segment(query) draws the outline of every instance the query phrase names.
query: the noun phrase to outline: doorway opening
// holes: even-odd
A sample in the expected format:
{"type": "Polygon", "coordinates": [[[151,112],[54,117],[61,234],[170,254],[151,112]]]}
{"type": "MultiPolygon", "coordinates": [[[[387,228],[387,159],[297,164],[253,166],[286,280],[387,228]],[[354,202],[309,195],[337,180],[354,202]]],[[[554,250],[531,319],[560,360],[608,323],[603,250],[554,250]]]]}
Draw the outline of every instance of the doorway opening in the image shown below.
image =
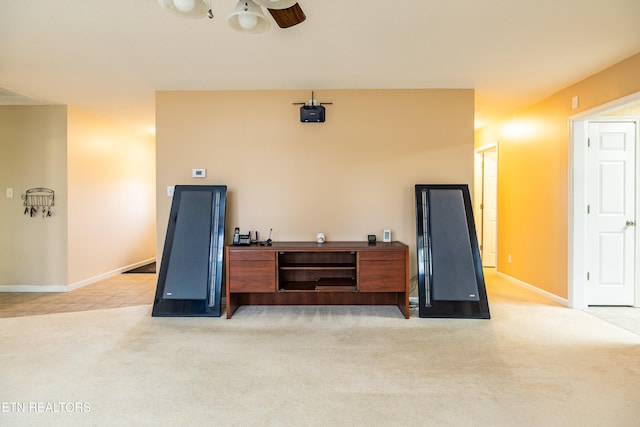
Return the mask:
{"type": "Polygon", "coordinates": [[[497,219],[498,148],[498,143],[494,142],[476,149],[474,160],[474,214],[481,257],[483,267],[497,267],[497,219]]]}
{"type": "Polygon", "coordinates": [[[577,310],[596,305],[619,305],[640,307],[640,242],[636,220],[640,207],[640,104],[640,92],[570,117],[569,216],[569,305],[577,310]]]}

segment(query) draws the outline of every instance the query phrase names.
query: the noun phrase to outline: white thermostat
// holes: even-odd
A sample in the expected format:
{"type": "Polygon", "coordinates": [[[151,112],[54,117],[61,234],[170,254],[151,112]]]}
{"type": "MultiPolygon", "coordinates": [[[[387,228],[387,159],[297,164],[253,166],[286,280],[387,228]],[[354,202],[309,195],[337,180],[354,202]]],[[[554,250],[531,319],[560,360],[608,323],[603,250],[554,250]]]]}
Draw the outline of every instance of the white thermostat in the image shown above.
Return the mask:
{"type": "Polygon", "coordinates": [[[391,242],[391,230],[384,230],[383,233],[383,242],[391,242]]]}
{"type": "Polygon", "coordinates": [[[205,178],[206,176],[206,169],[202,168],[197,168],[199,169],[192,169],[192,177],[195,178],[205,178]]]}

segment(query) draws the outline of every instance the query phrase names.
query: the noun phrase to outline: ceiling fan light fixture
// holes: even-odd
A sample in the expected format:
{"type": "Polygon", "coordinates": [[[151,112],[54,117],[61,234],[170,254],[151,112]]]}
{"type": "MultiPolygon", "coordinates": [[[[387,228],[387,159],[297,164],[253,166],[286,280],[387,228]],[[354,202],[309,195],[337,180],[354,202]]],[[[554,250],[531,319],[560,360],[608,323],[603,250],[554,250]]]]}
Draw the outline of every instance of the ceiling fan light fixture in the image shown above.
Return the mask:
{"type": "Polygon", "coordinates": [[[161,7],[167,11],[177,16],[184,18],[202,18],[207,16],[210,9],[210,0],[159,0],[161,7]]]}
{"type": "Polygon", "coordinates": [[[305,21],[306,17],[303,11],[298,3],[293,4],[295,5],[285,9],[268,9],[269,13],[270,13],[274,20],[280,28],[289,28],[293,26],[297,25],[305,21]]]}
{"type": "Polygon", "coordinates": [[[252,14],[239,14],[238,17],[238,22],[241,27],[246,30],[252,30],[257,26],[258,20],[257,16],[252,14]]]}
{"type": "Polygon", "coordinates": [[[286,9],[292,6],[297,3],[297,0],[254,0],[257,4],[268,9],[286,9]]]}
{"type": "Polygon", "coordinates": [[[245,33],[251,33],[255,34],[264,32],[270,29],[271,23],[265,16],[261,7],[251,0],[239,0],[234,10],[227,18],[227,22],[231,28],[237,31],[245,33]]]}
{"type": "Polygon", "coordinates": [[[184,13],[188,13],[192,11],[195,7],[195,0],[173,0],[173,3],[176,8],[180,11],[184,13]]]}

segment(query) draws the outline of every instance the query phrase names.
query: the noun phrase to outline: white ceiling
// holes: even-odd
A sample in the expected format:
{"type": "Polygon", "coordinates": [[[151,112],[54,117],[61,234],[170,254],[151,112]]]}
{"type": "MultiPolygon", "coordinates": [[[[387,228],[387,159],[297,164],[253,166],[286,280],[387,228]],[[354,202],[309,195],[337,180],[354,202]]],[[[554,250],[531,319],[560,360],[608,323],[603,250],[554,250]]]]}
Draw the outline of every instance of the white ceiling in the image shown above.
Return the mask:
{"type": "MultiPolygon", "coordinates": [[[[405,1],[371,0],[298,0],[308,19],[301,24],[284,30],[274,24],[269,32],[257,35],[236,33],[226,25],[226,17],[234,8],[235,0],[212,0],[215,19],[188,20],[175,17],[160,8],[157,0],[4,0],[0,2],[0,87],[49,103],[69,104],[146,130],[154,127],[154,93],[158,90],[208,90],[287,89],[314,90],[319,97],[323,89],[364,88],[474,88],[476,92],[476,122],[484,123],[529,105],[640,51],[640,0],[430,0],[405,1]]],[[[17,97],[0,95],[0,103],[17,104],[17,97]]]]}

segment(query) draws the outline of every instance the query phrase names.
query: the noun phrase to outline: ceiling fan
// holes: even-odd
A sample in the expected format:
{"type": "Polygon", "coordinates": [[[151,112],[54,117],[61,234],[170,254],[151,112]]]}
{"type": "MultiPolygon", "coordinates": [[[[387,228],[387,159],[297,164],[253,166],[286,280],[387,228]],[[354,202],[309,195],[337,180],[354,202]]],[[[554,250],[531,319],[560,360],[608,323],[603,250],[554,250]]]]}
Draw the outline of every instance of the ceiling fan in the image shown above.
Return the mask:
{"type": "MultiPolygon", "coordinates": [[[[281,28],[288,28],[303,22],[307,18],[296,0],[239,0],[234,10],[227,18],[228,24],[235,30],[246,33],[260,33],[268,30],[271,26],[271,21],[266,18],[263,12],[263,8],[267,9],[276,23],[281,28]]],[[[184,18],[202,18],[206,16],[210,18],[214,17],[211,5],[211,0],[159,0],[161,7],[171,13],[184,18]]]]}

